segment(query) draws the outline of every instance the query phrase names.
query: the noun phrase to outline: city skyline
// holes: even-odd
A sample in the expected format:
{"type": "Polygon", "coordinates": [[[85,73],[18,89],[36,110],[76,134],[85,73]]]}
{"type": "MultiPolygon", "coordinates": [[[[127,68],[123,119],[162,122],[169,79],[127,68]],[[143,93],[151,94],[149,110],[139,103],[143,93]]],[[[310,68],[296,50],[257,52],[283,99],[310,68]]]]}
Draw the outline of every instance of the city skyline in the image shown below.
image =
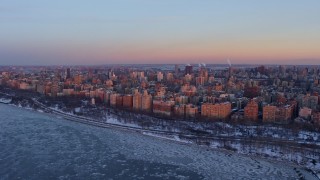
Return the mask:
{"type": "Polygon", "coordinates": [[[204,63],[213,64],[227,64],[227,59],[231,59],[233,64],[280,64],[315,65],[320,63],[320,28],[318,7],[320,2],[315,0],[304,2],[296,0],[292,1],[285,0],[281,1],[256,2],[252,0],[240,1],[231,0],[223,2],[217,1],[149,1],[143,0],[101,1],[90,2],[72,0],[67,2],[61,1],[48,2],[50,1],[31,0],[27,2],[4,0],[0,6],[0,21],[2,25],[0,32],[0,65],[85,65],[108,64],[168,64],[204,63]]]}

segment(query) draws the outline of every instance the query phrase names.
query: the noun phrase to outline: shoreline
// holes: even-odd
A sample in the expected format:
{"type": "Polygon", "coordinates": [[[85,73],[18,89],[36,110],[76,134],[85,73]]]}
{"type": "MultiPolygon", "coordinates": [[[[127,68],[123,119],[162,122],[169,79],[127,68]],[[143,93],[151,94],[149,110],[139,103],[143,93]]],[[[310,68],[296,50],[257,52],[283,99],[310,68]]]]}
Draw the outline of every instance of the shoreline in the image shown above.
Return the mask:
{"type": "Polygon", "coordinates": [[[289,162],[291,165],[295,166],[299,166],[302,168],[301,166],[293,162],[289,161],[284,161],[274,160],[269,158],[265,158],[261,156],[258,156],[238,153],[234,151],[222,148],[212,148],[208,146],[201,144],[196,144],[192,142],[180,141],[176,140],[172,138],[168,138],[164,136],[161,136],[154,134],[142,131],[139,131],[131,129],[119,128],[116,124],[109,124],[111,125],[115,125],[117,126],[107,126],[99,125],[98,122],[95,124],[87,123],[83,121],[64,117],[59,116],[59,114],[50,113],[42,111],[36,110],[36,109],[19,106],[12,104],[8,103],[10,104],[4,104],[12,107],[21,109],[32,112],[37,113],[43,114],[43,115],[57,118],[61,120],[68,121],[69,121],[82,124],[99,128],[108,129],[133,133],[137,133],[143,136],[145,136],[162,140],[176,143],[190,146],[191,145],[195,147],[199,147],[208,150],[215,150],[226,153],[231,154],[229,153],[235,154],[242,155],[240,156],[250,157],[255,156],[253,157],[257,158],[272,162],[289,162]]]}
{"type": "MultiPolygon", "coordinates": [[[[2,104],[38,113],[44,114],[48,116],[57,117],[61,117],[58,119],[62,119],[67,121],[71,121],[76,123],[80,123],[85,125],[94,126],[100,128],[107,128],[112,130],[128,132],[133,133],[137,133],[143,136],[146,136],[151,138],[155,138],[160,140],[167,141],[184,145],[196,147],[206,150],[218,151],[225,154],[229,154],[238,155],[254,159],[258,159],[266,161],[272,163],[289,163],[292,168],[301,168],[307,170],[317,178],[320,179],[320,177],[315,170],[313,170],[296,162],[288,160],[275,158],[271,157],[267,157],[257,154],[248,154],[235,151],[227,149],[223,147],[213,147],[203,144],[198,144],[192,140],[188,141],[182,141],[178,136],[178,140],[176,137],[178,134],[174,132],[170,132],[168,131],[163,133],[172,133],[172,137],[168,137],[168,135],[158,134],[150,132],[146,129],[136,128],[127,126],[103,122],[98,122],[93,120],[89,121],[87,117],[83,117],[61,112],[63,111],[47,112],[44,110],[35,109],[35,108],[19,106],[14,104],[8,103],[2,103],[2,104]]],[[[51,109],[48,106],[47,108],[51,109]]],[[[236,141],[238,140],[233,140],[236,141]]]]}
{"type": "MultiPolygon", "coordinates": [[[[299,147],[303,144],[314,144],[318,149],[319,145],[317,140],[316,144],[306,141],[299,142],[299,140],[284,140],[280,137],[269,138],[261,136],[262,137],[251,137],[241,136],[237,137],[237,135],[231,136],[226,136],[222,134],[219,137],[213,134],[203,135],[187,133],[171,131],[158,130],[154,129],[146,129],[134,123],[135,127],[126,125],[121,122],[121,118],[125,119],[129,117],[121,117],[121,114],[112,113],[112,118],[116,118],[117,123],[106,122],[109,117],[99,118],[93,119],[84,115],[77,115],[62,111],[62,110],[49,107],[39,102],[35,102],[36,98],[25,97],[25,95],[19,96],[14,92],[14,95],[0,92],[0,94],[14,98],[18,98],[18,106],[12,102],[10,103],[2,103],[7,104],[26,109],[39,112],[39,109],[44,113],[62,117],[63,119],[102,128],[106,128],[129,131],[147,136],[153,136],[154,138],[174,141],[175,143],[192,144],[209,149],[230,152],[250,157],[260,158],[266,160],[273,162],[283,162],[288,163],[314,171],[314,175],[318,173],[318,177],[320,180],[320,169],[312,169],[305,164],[295,160],[286,159],[280,155],[276,156],[272,153],[269,155],[265,153],[258,152],[259,149],[255,151],[243,152],[238,150],[237,146],[242,145],[248,146],[248,142],[251,150],[251,144],[257,143],[265,145],[266,144],[272,147],[281,145],[285,145],[285,149],[294,149],[292,153],[297,153],[305,151],[312,151],[312,148],[304,147],[299,147]],[[213,145],[218,142],[218,145],[214,146],[213,145]],[[236,146],[235,150],[232,145],[236,146]],[[227,141],[227,147],[225,144],[227,141]]],[[[171,122],[173,121],[162,120],[157,118],[157,120],[165,122],[171,122]]],[[[149,117],[146,115],[141,115],[145,118],[149,117]]],[[[120,113],[124,113],[120,109],[120,113]]],[[[154,119],[154,116],[149,118],[154,119]]]]}
{"type": "MultiPolygon", "coordinates": [[[[54,118],[54,115],[39,113],[31,109],[20,108],[1,105],[3,109],[7,110],[6,116],[15,113],[21,114],[18,122],[24,122],[25,126],[29,128],[24,129],[24,134],[32,135],[33,139],[37,139],[37,134],[31,133],[29,129],[31,127],[38,124],[38,132],[44,137],[41,139],[47,139],[39,128],[43,129],[47,126],[52,127],[47,133],[50,145],[53,140],[51,134],[57,134],[53,137],[57,137],[62,132],[62,138],[67,134],[77,139],[81,136],[82,138],[93,137],[93,139],[105,139],[101,144],[103,145],[97,153],[101,154],[101,150],[105,149],[106,142],[114,143],[118,142],[121,144],[113,146],[117,149],[127,155],[128,159],[139,160],[143,160],[146,153],[146,161],[152,163],[161,163],[174,165],[191,170],[209,179],[213,177],[218,177],[211,171],[220,172],[221,177],[231,177],[228,173],[228,167],[233,167],[236,169],[232,171],[232,177],[243,170],[242,167],[246,169],[242,177],[252,177],[248,179],[256,177],[250,170],[254,170],[256,175],[261,174],[271,174],[278,179],[284,179],[290,177],[294,179],[299,179],[300,175],[296,171],[301,172],[303,177],[307,179],[315,179],[317,178],[300,166],[289,164],[284,168],[283,163],[276,161],[272,161],[254,157],[247,156],[222,150],[211,149],[207,147],[194,144],[188,144],[173,142],[171,140],[155,138],[130,131],[120,131],[112,129],[103,129],[98,127],[83,125],[60,118],[54,118]],[[153,159],[152,150],[160,157],[164,154],[166,158],[165,162],[159,159],[153,159]],[[184,158],[191,159],[186,165],[183,160],[184,158]],[[127,147],[136,146],[129,149],[134,150],[124,150],[127,148],[126,144],[130,146],[127,147]],[[23,120],[25,115],[31,122],[23,120]],[[175,157],[179,158],[183,161],[176,162],[175,157]],[[203,163],[197,163],[200,159],[204,160],[203,163]],[[218,162],[224,162],[221,168],[218,162]],[[261,164],[263,168],[255,170],[261,164]],[[197,152],[197,154],[189,153],[187,152],[197,152]],[[119,139],[112,136],[110,135],[116,135],[119,139]],[[64,131],[59,131],[61,127],[64,131]],[[73,136],[73,132],[78,135],[73,136]],[[143,150],[145,145],[147,150],[143,150]],[[80,135],[81,131],[85,134],[80,135]],[[158,147],[160,150],[153,149],[158,147]],[[232,166],[233,162],[237,165],[232,166]],[[33,125],[26,125],[31,123],[33,125]],[[168,147],[164,149],[161,147],[168,147]],[[72,132],[71,134],[66,132],[72,132]],[[116,139],[115,141],[111,139],[116,139]]],[[[90,156],[95,158],[95,149],[84,149],[80,151],[86,152],[91,151],[90,156]]],[[[14,115],[10,121],[4,121],[8,124],[15,125],[9,122],[15,121],[14,115]]],[[[100,145],[100,140],[96,140],[96,145],[100,145]]],[[[78,149],[82,149],[83,145],[77,145],[78,149]]],[[[59,154],[65,154],[59,151],[55,151],[59,154]]],[[[59,138],[62,142],[66,143],[66,141],[59,138]]],[[[52,163],[57,164],[53,158],[52,163]]],[[[65,166],[60,164],[61,169],[65,166]]],[[[266,180],[271,177],[265,176],[266,180]]],[[[70,152],[68,148],[64,150],[70,152]]],[[[98,146],[89,146],[91,148],[98,146]]],[[[77,154],[72,157],[77,157],[77,154]]],[[[53,145],[51,148],[55,149],[53,145]]],[[[71,162],[73,160],[69,158],[71,162]]],[[[75,151],[79,152],[80,150],[75,151]]]]}
{"type": "MultiPolygon", "coordinates": [[[[66,118],[78,118],[84,120],[88,122],[97,122],[101,123],[105,125],[110,125],[115,126],[121,128],[126,128],[141,131],[146,131],[154,133],[163,133],[177,135],[184,135],[188,137],[212,138],[214,137],[219,138],[223,138],[229,140],[235,140],[239,141],[244,140],[248,140],[256,142],[264,142],[271,143],[269,142],[278,143],[292,143],[298,145],[315,145],[317,148],[320,144],[319,141],[315,141],[316,143],[305,141],[301,141],[293,139],[286,139],[277,137],[273,137],[255,136],[257,137],[249,136],[249,137],[241,135],[240,136],[236,135],[229,135],[223,134],[219,135],[209,134],[185,133],[186,132],[176,131],[162,130],[154,129],[139,127],[139,125],[132,126],[121,123],[114,123],[106,122],[106,117],[102,118],[100,117],[96,117],[97,119],[92,118],[84,115],[80,115],[72,114],[56,108],[48,107],[42,103],[36,100],[36,98],[27,98],[33,102],[32,106],[30,107],[31,104],[27,104],[28,107],[23,108],[28,108],[32,109],[37,110],[37,108],[33,107],[35,104],[41,108],[44,112],[49,113],[54,113],[65,117],[66,118]]],[[[148,116],[149,115],[142,115],[148,118],[154,119],[165,122],[180,122],[178,121],[171,121],[148,116]]],[[[112,113],[108,112],[115,117],[111,118],[123,118],[120,114],[112,113]]],[[[225,125],[226,126],[233,126],[229,124],[221,122],[217,122],[225,125]]],[[[0,94],[4,94],[8,96],[15,97],[15,96],[7,94],[0,92],[0,94]]],[[[1,103],[6,104],[13,104],[15,103],[9,102],[1,103]]],[[[249,128],[255,128],[258,126],[249,126],[249,128]]],[[[308,149],[308,147],[303,147],[304,149],[308,149]]],[[[272,128],[274,126],[266,126],[272,128]]],[[[24,97],[23,98],[24,100],[28,100],[24,97]]],[[[22,108],[23,106],[19,103],[22,108]]],[[[183,122],[188,122],[186,121],[180,121],[183,122]]],[[[316,133],[318,132],[313,132],[316,133]]]]}

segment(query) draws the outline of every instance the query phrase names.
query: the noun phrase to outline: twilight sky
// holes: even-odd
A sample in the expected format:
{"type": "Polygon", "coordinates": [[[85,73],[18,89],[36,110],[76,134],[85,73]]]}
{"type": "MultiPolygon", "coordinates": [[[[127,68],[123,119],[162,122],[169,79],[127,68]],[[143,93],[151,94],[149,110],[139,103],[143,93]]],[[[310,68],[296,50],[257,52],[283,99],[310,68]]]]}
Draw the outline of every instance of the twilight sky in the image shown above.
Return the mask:
{"type": "Polygon", "coordinates": [[[157,64],[170,63],[227,63],[226,59],[231,59],[232,63],[261,64],[320,64],[320,0],[90,0],[0,0],[0,65],[22,65],[93,64],[136,63],[153,63],[157,64]]]}

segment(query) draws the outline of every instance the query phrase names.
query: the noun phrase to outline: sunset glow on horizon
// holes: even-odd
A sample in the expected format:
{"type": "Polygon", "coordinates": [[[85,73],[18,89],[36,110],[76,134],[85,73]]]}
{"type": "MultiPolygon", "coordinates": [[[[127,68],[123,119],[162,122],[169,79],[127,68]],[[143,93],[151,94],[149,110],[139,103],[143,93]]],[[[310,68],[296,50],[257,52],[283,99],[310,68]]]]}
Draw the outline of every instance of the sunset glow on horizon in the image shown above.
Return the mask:
{"type": "Polygon", "coordinates": [[[243,0],[245,1],[231,0],[222,1],[166,0],[159,1],[143,0],[78,1],[74,0],[66,1],[59,0],[55,1],[31,0],[22,2],[15,0],[4,0],[0,5],[0,65],[27,65],[88,64],[92,65],[96,64],[143,63],[153,64],[176,63],[226,63],[226,59],[231,59],[234,64],[320,64],[320,1],[316,0],[298,1],[300,0],[267,1],[243,0]]]}

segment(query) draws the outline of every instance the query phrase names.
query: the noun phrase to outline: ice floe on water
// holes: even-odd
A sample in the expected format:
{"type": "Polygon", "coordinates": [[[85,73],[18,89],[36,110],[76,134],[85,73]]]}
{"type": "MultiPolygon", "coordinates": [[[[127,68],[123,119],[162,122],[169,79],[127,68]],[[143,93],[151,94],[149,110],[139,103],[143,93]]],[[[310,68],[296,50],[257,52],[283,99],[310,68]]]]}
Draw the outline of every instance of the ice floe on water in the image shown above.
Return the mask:
{"type": "Polygon", "coordinates": [[[69,121],[53,116],[49,116],[43,113],[34,112],[6,105],[0,105],[0,173],[1,179],[105,179],[109,178],[116,179],[298,179],[302,176],[306,179],[316,179],[313,175],[301,168],[286,164],[241,155],[226,151],[218,151],[196,145],[183,140],[176,136],[171,137],[180,143],[149,136],[153,134],[141,134],[129,131],[99,128],[69,121]]]}

